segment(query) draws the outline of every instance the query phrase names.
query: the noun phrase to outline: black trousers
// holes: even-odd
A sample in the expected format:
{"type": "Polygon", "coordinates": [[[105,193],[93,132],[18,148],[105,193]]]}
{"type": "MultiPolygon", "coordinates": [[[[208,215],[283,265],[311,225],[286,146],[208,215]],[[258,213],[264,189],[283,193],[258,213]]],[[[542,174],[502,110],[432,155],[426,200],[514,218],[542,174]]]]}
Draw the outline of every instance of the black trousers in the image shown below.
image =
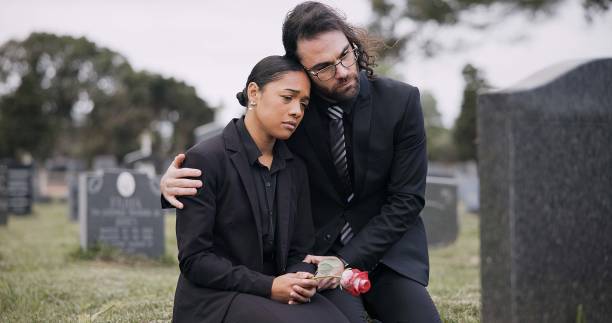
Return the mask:
{"type": "Polygon", "coordinates": [[[326,290],[321,293],[341,310],[351,323],[361,323],[366,322],[366,311],[369,316],[384,323],[440,323],[441,321],[437,310],[429,294],[424,286],[417,282],[401,275],[383,264],[379,264],[369,276],[372,285],[370,291],[360,297],[355,297],[340,289],[326,290]]]}
{"type": "Polygon", "coordinates": [[[348,323],[346,317],[339,311],[337,307],[324,297],[316,294],[312,297],[310,303],[291,305],[285,304],[266,298],[250,294],[240,293],[235,297],[230,306],[223,322],[228,323],[268,323],[279,322],[298,323],[302,322],[307,323],[315,322],[320,323],[348,323]]]}

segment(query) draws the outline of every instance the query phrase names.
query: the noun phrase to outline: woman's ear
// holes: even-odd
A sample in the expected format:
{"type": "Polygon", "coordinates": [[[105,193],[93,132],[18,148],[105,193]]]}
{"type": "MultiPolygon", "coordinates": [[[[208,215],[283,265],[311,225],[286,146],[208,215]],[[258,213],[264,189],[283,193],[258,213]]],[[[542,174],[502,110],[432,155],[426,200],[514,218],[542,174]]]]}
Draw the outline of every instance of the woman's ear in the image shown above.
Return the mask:
{"type": "Polygon", "coordinates": [[[250,82],[248,85],[247,89],[248,101],[248,106],[249,108],[253,108],[258,105],[257,104],[260,98],[260,93],[259,86],[254,82],[250,82]]]}

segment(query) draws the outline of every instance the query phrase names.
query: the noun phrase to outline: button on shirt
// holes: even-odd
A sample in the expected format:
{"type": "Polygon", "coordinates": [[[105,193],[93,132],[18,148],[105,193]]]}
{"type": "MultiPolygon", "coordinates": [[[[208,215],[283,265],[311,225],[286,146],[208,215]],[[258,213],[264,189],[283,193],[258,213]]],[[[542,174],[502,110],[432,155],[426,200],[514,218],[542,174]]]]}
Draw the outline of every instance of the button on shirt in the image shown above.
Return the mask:
{"type": "Polygon", "coordinates": [[[270,169],[260,163],[258,159],[262,154],[248,132],[244,123],[244,117],[236,123],[238,132],[245,150],[247,159],[251,168],[251,173],[253,177],[259,209],[259,215],[262,226],[262,236],[264,261],[270,262],[274,260],[277,210],[276,200],[275,200],[277,184],[277,174],[286,167],[286,159],[291,157],[291,154],[283,141],[277,140],[273,149],[273,160],[270,169]]]}

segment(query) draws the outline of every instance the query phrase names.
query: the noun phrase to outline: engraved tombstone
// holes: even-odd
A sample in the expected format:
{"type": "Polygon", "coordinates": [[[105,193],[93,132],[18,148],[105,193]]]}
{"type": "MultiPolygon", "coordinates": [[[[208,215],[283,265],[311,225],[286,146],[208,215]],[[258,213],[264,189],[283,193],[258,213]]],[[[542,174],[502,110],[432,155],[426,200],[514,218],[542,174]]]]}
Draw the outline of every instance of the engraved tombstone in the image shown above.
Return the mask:
{"type": "Polygon", "coordinates": [[[124,170],[109,170],[104,172],[82,173],[79,178],[79,216],[81,239],[81,246],[86,249],[98,244],[109,245],[131,254],[141,254],[153,257],[158,257],[164,255],[164,220],[162,211],[159,205],[159,198],[160,194],[158,182],[141,173],[124,170]]]}
{"type": "Polygon", "coordinates": [[[560,64],[540,72],[512,88],[480,95],[478,111],[479,165],[481,197],[481,248],[482,322],[561,323],[579,322],[604,323],[612,321],[612,58],[560,64]]]}
{"type": "Polygon", "coordinates": [[[33,185],[33,165],[24,165],[13,161],[8,163],[7,183],[8,205],[8,209],[9,213],[17,215],[26,215],[32,213],[33,193],[34,190],[33,185]]]}

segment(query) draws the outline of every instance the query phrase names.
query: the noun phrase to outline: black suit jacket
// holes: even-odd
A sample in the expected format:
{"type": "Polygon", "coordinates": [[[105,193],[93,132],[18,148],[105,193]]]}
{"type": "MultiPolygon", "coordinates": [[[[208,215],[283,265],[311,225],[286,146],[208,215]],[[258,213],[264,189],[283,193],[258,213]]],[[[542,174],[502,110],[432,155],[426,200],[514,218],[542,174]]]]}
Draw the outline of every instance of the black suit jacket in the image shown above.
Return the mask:
{"type": "MultiPolygon", "coordinates": [[[[269,297],[274,277],[262,274],[263,268],[262,231],[254,181],[242,144],[233,119],[227,126],[221,135],[200,143],[187,151],[184,167],[203,169],[202,181],[204,185],[195,196],[180,198],[185,208],[177,210],[176,229],[181,274],[178,281],[174,304],[173,320],[177,322],[221,322],[234,296],[239,292],[269,297]]],[[[276,199],[278,214],[276,253],[278,273],[301,271],[314,271],[314,266],[301,262],[313,245],[313,229],[306,169],[301,159],[289,154],[285,169],[279,171],[277,179],[276,199]]]]}
{"type": "MultiPolygon", "coordinates": [[[[427,167],[426,142],[419,92],[417,88],[401,82],[381,77],[371,81],[361,72],[360,77],[360,90],[353,107],[353,130],[352,134],[354,186],[355,197],[348,205],[342,195],[342,185],[332,162],[328,138],[324,136],[320,114],[315,111],[307,111],[300,126],[288,142],[292,152],[302,157],[306,163],[309,172],[313,219],[316,231],[315,254],[327,254],[336,239],[346,218],[356,233],[355,237],[337,253],[351,266],[365,270],[372,270],[381,262],[405,276],[427,285],[429,272],[427,242],[423,223],[419,214],[424,206],[427,167]]],[[[328,105],[322,100],[315,98],[308,109],[327,109],[328,105]]]]}

